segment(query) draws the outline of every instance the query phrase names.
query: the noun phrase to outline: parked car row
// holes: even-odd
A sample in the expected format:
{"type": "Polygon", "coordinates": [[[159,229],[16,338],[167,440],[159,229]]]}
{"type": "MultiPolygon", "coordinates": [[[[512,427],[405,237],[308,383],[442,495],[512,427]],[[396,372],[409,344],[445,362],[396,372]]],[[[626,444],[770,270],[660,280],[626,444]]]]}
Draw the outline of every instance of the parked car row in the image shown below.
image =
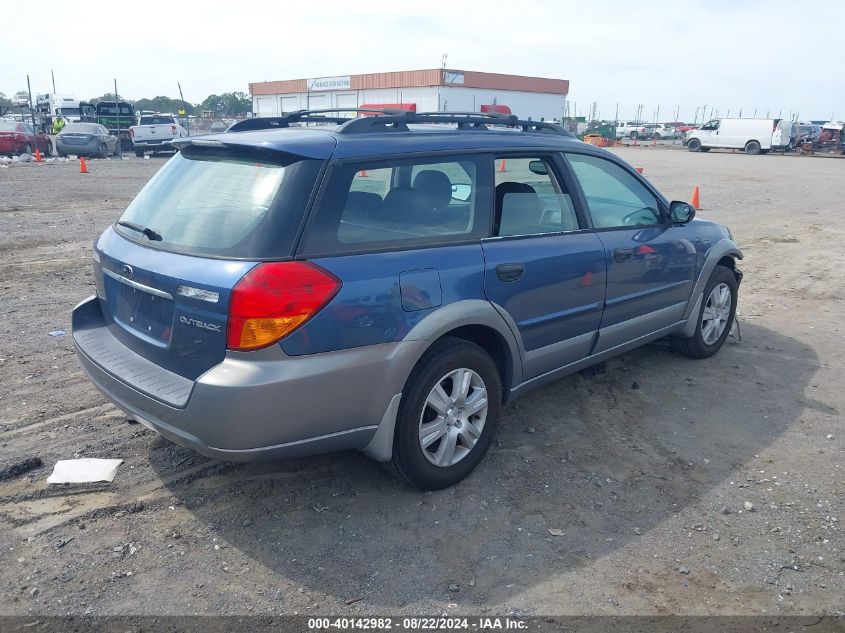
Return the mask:
{"type": "Polygon", "coordinates": [[[617,140],[628,138],[632,140],[675,140],[683,137],[683,132],[693,128],[685,125],[683,130],[673,124],[649,123],[620,121],[615,125],[615,135],[617,140]]]}
{"type": "Polygon", "coordinates": [[[788,151],[808,143],[812,145],[814,150],[839,151],[845,153],[845,140],[842,133],[843,124],[831,122],[823,125],[811,124],[797,124],[793,121],[781,119],[722,118],[709,121],[699,129],[688,132],[683,142],[691,152],[705,152],[715,148],[741,150],[750,155],[764,154],[770,151],[788,151]]]}

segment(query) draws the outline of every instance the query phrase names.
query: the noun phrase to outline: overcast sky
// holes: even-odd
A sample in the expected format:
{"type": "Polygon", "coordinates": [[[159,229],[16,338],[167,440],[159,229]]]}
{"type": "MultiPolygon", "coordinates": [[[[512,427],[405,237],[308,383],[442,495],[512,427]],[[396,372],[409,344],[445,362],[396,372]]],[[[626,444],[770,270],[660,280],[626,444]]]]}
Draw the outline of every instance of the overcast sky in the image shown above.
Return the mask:
{"type": "Polygon", "coordinates": [[[570,79],[570,99],[582,114],[596,101],[602,118],[614,118],[618,101],[620,118],[632,118],[643,103],[644,118],[651,119],[659,104],[661,120],[671,120],[678,105],[681,120],[692,120],[697,105],[716,106],[722,116],[742,112],[743,116],[798,112],[801,120],[845,117],[845,1],[734,0],[613,2],[604,0],[510,1],[356,2],[352,0],[296,3],[280,1],[161,3],[88,0],[70,3],[6,2],[1,13],[5,28],[0,43],[0,90],[8,95],[26,87],[26,75],[30,74],[33,94],[51,91],[50,70],[55,72],[57,91],[88,99],[110,91],[116,77],[120,94],[130,99],[162,95],[177,97],[180,80],[186,100],[198,103],[209,94],[248,89],[249,82],[438,67],[445,52],[449,68],[570,79]]]}

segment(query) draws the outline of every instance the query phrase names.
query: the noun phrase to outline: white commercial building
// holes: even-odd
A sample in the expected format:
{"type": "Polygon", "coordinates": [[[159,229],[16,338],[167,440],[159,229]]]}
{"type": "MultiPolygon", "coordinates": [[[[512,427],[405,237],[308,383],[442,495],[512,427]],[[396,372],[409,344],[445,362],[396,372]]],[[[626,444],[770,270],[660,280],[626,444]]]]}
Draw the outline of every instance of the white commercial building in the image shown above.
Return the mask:
{"type": "Polygon", "coordinates": [[[254,116],[265,117],[306,109],[381,107],[403,108],[420,112],[432,111],[475,112],[492,110],[517,114],[521,119],[546,120],[561,119],[564,115],[569,85],[568,80],[445,69],[433,69],[250,83],[254,116]]]}

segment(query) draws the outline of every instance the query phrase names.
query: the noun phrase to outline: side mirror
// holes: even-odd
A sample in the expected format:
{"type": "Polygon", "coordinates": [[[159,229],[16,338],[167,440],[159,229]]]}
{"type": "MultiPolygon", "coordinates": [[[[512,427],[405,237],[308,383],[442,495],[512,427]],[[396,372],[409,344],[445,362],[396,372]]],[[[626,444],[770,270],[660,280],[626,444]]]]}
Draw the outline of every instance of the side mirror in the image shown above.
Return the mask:
{"type": "Polygon", "coordinates": [[[464,202],[468,201],[470,199],[472,192],[472,186],[469,184],[453,184],[451,187],[452,191],[451,195],[452,199],[464,202]]]}
{"type": "Polygon", "coordinates": [[[691,221],[695,217],[696,209],[692,204],[681,201],[674,201],[670,203],[669,215],[671,222],[675,224],[685,224],[691,221]]]}
{"type": "Polygon", "coordinates": [[[544,161],[540,160],[533,160],[529,162],[529,170],[533,173],[539,175],[548,175],[548,170],[547,166],[544,161]]]}

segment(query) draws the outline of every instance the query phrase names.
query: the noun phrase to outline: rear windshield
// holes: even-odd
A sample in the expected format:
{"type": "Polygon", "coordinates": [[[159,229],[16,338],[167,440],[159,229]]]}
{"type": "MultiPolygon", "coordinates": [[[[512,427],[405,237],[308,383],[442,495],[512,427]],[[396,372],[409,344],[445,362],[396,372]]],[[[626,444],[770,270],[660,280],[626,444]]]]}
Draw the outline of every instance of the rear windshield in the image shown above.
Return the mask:
{"type": "Polygon", "coordinates": [[[21,124],[17,123],[13,121],[0,121],[0,131],[14,131],[18,132],[23,131],[21,124]]]}
{"type": "Polygon", "coordinates": [[[99,131],[99,126],[95,124],[81,123],[72,123],[64,126],[62,130],[62,134],[80,133],[87,134],[97,134],[99,131]]]}
{"type": "Polygon", "coordinates": [[[173,124],[174,122],[172,117],[160,116],[144,116],[140,118],[140,125],[148,125],[169,124],[173,124]]]}
{"type": "Polygon", "coordinates": [[[201,149],[188,147],[174,156],[146,185],[119,219],[154,230],[162,240],[151,241],[139,232],[117,224],[114,229],[125,237],[155,248],[192,255],[246,259],[269,259],[290,257],[302,217],[316,184],[322,161],[281,153],[248,154],[226,150],[201,149]]]}

